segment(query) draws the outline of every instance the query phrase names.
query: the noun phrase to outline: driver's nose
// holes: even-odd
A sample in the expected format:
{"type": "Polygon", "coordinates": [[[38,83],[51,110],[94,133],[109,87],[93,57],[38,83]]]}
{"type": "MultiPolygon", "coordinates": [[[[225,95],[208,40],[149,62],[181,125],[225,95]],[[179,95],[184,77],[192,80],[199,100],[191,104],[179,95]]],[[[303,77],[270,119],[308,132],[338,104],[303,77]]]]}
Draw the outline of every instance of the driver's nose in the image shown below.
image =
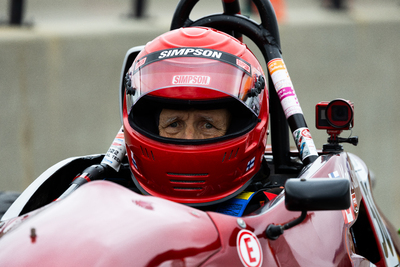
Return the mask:
{"type": "Polygon", "coordinates": [[[198,139],[198,134],[195,129],[196,128],[192,126],[194,125],[189,124],[188,126],[187,124],[184,130],[182,135],[182,139],[198,139]]]}

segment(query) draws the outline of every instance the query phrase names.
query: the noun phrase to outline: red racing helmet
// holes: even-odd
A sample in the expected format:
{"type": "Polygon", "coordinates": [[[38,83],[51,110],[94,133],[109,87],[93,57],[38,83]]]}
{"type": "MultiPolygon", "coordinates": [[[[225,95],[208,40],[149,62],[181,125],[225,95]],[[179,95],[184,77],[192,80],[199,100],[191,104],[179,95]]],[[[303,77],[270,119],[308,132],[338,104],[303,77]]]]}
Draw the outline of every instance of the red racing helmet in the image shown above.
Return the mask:
{"type": "Polygon", "coordinates": [[[194,206],[213,204],[226,200],[237,195],[249,185],[260,168],[266,144],[269,113],[268,108],[268,92],[263,71],[260,64],[245,44],[227,34],[213,29],[201,27],[190,27],[170,31],[149,42],[138,55],[126,75],[126,83],[123,110],[123,122],[126,147],[133,180],[142,193],[159,197],[194,206]],[[158,130],[159,115],[164,108],[173,109],[214,109],[225,108],[230,112],[231,120],[228,130],[224,136],[207,139],[193,140],[168,138],[160,136],[158,130]]]}

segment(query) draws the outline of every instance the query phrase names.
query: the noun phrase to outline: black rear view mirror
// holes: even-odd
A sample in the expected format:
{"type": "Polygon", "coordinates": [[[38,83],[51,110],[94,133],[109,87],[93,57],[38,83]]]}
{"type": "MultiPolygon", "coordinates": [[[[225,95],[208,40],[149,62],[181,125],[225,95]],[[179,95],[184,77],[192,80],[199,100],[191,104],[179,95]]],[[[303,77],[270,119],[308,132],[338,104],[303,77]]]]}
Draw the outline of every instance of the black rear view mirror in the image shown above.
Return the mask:
{"type": "Polygon", "coordinates": [[[318,178],[306,179],[303,178],[299,179],[288,179],[285,186],[285,205],[288,210],[293,211],[307,211],[330,210],[339,210],[348,209],[350,206],[350,183],[348,179],[342,178],[318,178]]]}

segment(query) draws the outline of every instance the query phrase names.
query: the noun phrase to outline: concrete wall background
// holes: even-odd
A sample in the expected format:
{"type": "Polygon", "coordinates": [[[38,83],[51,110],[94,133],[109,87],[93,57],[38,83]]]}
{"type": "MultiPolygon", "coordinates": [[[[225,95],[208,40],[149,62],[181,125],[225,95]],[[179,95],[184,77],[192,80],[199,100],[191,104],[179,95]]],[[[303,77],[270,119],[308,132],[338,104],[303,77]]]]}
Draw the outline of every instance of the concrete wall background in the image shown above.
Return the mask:
{"type": "MultiPolygon", "coordinates": [[[[27,3],[26,19],[34,23],[33,27],[16,28],[0,27],[0,190],[22,190],[45,169],[67,157],[105,152],[120,126],[118,106],[118,90],[121,67],[125,53],[131,47],[143,44],[169,29],[170,21],[177,1],[148,1],[147,18],[143,20],[128,20],[125,15],[129,12],[129,1],[64,1],[32,0],[27,3]]],[[[346,12],[335,12],[322,9],[319,1],[305,0],[287,0],[287,17],[280,25],[283,55],[315,142],[320,147],[327,141],[325,132],[315,130],[314,109],[316,103],[340,97],[352,100],[355,105],[355,127],[352,134],[360,137],[359,146],[355,147],[345,143],[345,149],[361,157],[376,175],[375,198],[379,206],[394,225],[400,228],[400,181],[397,175],[400,171],[399,139],[400,125],[400,91],[400,4],[393,0],[380,1],[378,5],[369,0],[351,1],[351,9],[346,12]]],[[[195,12],[198,16],[220,11],[220,4],[212,0],[205,0],[195,12]]],[[[0,6],[0,17],[6,17],[7,1],[1,1],[0,6]]]]}

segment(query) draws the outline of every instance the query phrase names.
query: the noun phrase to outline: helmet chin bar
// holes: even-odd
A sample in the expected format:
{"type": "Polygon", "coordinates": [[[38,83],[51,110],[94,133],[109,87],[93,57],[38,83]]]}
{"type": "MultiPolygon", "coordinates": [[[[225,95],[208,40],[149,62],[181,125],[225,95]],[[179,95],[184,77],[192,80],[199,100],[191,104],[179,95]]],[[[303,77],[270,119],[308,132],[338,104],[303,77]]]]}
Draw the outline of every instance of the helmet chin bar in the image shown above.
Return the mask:
{"type": "MultiPolygon", "coordinates": [[[[201,207],[213,205],[221,203],[238,195],[244,191],[253,181],[254,177],[258,176],[257,175],[256,173],[252,178],[243,185],[240,189],[236,191],[232,194],[217,200],[208,202],[194,203],[187,202],[185,203],[180,203],[193,207],[201,207]]],[[[136,186],[140,191],[142,193],[145,195],[149,195],[156,196],[156,195],[148,193],[140,184],[137,180],[132,172],[131,171],[131,176],[133,181],[136,186]]],[[[165,197],[159,196],[163,198],[168,199],[168,197],[165,197]]]]}

